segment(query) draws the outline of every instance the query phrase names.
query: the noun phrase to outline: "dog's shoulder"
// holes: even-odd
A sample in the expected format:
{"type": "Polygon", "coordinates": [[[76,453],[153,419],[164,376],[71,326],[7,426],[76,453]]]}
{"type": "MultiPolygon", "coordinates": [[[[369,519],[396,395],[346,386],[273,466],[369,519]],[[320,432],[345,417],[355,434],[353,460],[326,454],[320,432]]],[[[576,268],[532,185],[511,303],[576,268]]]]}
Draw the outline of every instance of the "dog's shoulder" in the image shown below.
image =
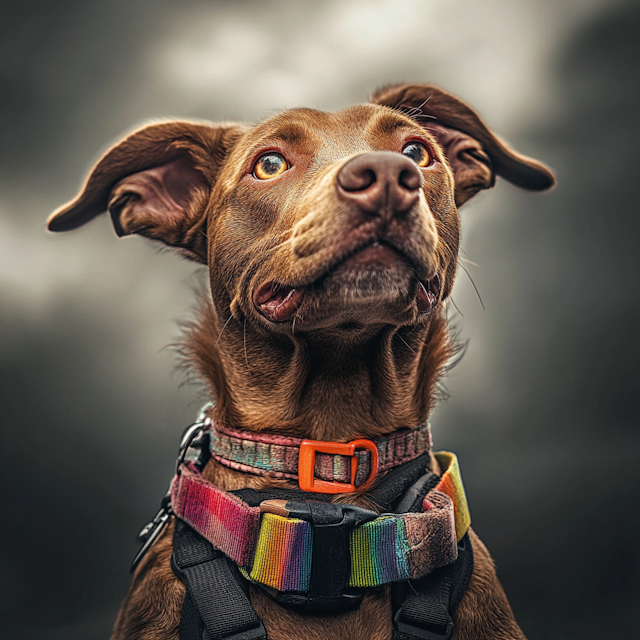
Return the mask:
{"type": "Polygon", "coordinates": [[[485,546],[475,532],[470,528],[469,535],[473,549],[474,569],[467,590],[454,617],[455,631],[452,640],[527,640],[516,622],[503,588],[497,577],[494,562],[485,546]]]}
{"type": "Polygon", "coordinates": [[[172,522],[166,528],[162,535],[148,552],[136,570],[132,582],[117,619],[111,640],[177,640],[179,636],[179,627],[185,591],[185,587],[172,570],[170,560],[172,552],[174,523],[172,522]]]}

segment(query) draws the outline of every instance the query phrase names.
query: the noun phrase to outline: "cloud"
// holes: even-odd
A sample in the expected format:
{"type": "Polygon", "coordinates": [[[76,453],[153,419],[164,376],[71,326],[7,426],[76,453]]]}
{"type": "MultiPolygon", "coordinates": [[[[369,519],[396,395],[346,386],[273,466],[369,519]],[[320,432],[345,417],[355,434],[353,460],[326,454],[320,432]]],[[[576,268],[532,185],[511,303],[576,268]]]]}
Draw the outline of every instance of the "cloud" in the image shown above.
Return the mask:
{"type": "Polygon", "coordinates": [[[459,93],[490,115],[494,125],[512,130],[526,118],[539,116],[552,107],[548,93],[535,90],[560,42],[598,3],[594,1],[583,3],[582,8],[568,13],[561,4],[539,11],[536,3],[487,0],[481,3],[464,0],[343,0],[316,4],[285,2],[256,4],[242,11],[194,8],[182,12],[177,24],[171,21],[171,32],[154,43],[147,56],[148,70],[157,85],[164,85],[164,92],[178,92],[192,108],[247,114],[250,118],[265,117],[264,109],[298,106],[340,107],[352,100],[362,100],[378,84],[397,80],[437,81],[459,93]]]}

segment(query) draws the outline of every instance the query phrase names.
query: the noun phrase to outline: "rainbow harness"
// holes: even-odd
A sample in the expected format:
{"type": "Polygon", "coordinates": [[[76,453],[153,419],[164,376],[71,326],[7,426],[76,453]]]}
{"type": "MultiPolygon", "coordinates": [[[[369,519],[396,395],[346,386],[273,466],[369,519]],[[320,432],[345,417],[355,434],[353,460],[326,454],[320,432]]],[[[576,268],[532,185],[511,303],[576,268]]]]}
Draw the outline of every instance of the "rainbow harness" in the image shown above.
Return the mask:
{"type": "Polygon", "coordinates": [[[434,453],[443,473],[440,477],[429,471],[431,440],[428,424],[416,429],[404,429],[376,441],[358,440],[348,443],[328,443],[302,440],[217,427],[201,414],[201,419],[185,431],[172,484],[155,519],[139,534],[144,544],[134,560],[133,570],[173,514],[177,516],[172,567],[187,586],[180,640],[205,637],[244,640],[267,638],[264,628],[247,599],[249,582],[263,589],[280,604],[307,614],[337,613],[358,607],[366,591],[392,583],[393,593],[405,593],[394,607],[394,639],[447,639],[452,633],[451,615],[467,587],[473,562],[468,536],[470,517],[457,459],[453,452],[434,453]],[[276,489],[223,491],[201,475],[210,457],[227,466],[255,474],[298,479],[301,490],[276,489]],[[367,495],[385,510],[381,514],[356,506],[330,501],[333,494],[352,491],[367,488],[367,495]],[[389,470],[382,480],[371,486],[379,470],[389,470]]]}
{"type": "MultiPolygon", "coordinates": [[[[285,501],[266,500],[259,506],[251,507],[234,493],[223,491],[204,479],[194,465],[182,464],[172,484],[171,503],[174,513],[239,566],[250,580],[281,591],[307,592],[310,586],[312,559],[312,521],[288,502],[282,505],[274,503],[285,501]]],[[[471,523],[456,455],[441,451],[435,457],[445,470],[436,487],[427,493],[420,513],[392,514],[380,515],[362,508],[353,508],[353,525],[349,534],[350,564],[349,587],[373,587],[402,580],[419,578],[454,561],[457,556],[457,544],[465,535],[471,523]]]]}

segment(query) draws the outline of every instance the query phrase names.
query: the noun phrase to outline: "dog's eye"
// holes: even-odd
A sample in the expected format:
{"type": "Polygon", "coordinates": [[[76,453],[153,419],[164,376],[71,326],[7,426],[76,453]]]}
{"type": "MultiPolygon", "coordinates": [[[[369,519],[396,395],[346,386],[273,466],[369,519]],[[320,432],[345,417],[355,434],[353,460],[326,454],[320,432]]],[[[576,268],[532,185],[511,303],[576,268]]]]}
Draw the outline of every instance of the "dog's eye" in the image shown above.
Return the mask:
{"type": "Polygon", "coordinates": [[[429,151],[425,145],[419,142],[411,142],[403,148],[402,153],[414,161],[419,167],[427,167],[431,162],[431,156],[429,151]]]}
{"type": "Polygon", "coordinates": [[[258,159],[254,166],[253,173],[254,177],[261,180],[269,180],[279,175],[288,169],[288,163],[282,155],[275,153],[267,153],[258,159]]]}

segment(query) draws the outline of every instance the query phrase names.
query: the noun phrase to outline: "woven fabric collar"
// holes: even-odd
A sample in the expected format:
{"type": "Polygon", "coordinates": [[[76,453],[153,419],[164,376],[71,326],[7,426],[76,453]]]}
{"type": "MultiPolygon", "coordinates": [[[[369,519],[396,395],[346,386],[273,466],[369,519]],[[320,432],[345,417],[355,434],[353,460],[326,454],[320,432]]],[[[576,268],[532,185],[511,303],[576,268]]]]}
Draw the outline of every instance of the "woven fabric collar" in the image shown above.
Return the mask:
{"type": "MultiPolygon", "coordinates": [[[[238,496],[220,489],[203,478],[196,464],[181,464],[171,486],[171,504],[174,513],[240,566],[247,578],[280,591],[306,592],[309,588],[313,558],[312,524],[304,520],[279,515],[249,505],[238,496]]],[[[456,455],[447,451],[434,454],[442,469],[442,475],[436,487],[427,493],[420,513],[372,515],[372,520],[356,525],[349,534],[349,550],[351,561],[349,587],[372,587],[396,581],[421,577],[456,560],[458,543],[470,527],[470,517],[456,455]]]]}
{"type": "MultiPolygon", "coordinates": [[[[228,467],[253,474],[280,478],[297,479],[299,452],[303,439],[245,431],[212,424],[210,443],[211,456],[220,463],[228,467]]],[[[432,443],[429,423],[415,429],[401,429],[374,441],[378,451],[378,466],[376,472],[386,471],[410,461],[431,449],[432,443]]],[[[314,476],[324,481],[347,483],[350,479],[350,456],[317,453],[314,476]]],[[[358,465],[355,481],[356,486],[362,485],[371,474],[371,454],[365,450],[354,453],[358,459],[358,465]]]]}

